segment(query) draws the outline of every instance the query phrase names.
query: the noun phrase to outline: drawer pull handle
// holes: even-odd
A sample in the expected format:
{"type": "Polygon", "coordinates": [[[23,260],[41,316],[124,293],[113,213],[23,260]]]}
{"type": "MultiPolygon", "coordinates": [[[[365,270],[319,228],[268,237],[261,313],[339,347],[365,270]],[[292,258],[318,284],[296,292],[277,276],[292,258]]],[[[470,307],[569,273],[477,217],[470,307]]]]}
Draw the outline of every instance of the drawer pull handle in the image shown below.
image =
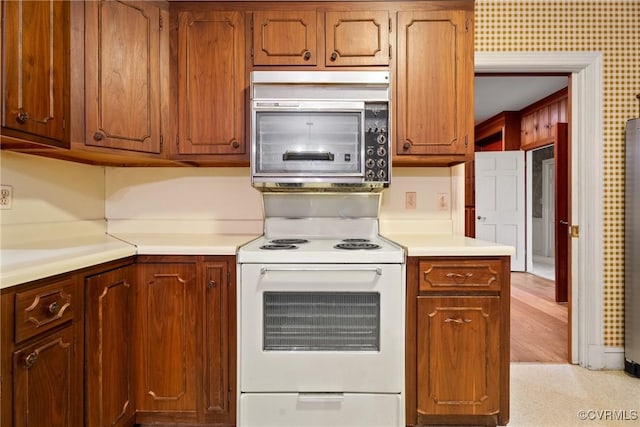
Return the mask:
{"type": "Polygon", "coordinates": [[[207,287],[210,289],[215,288],[217,286],[216,281],[212,280],[209,280],[207,284],[207,287]]]}
{"type": "Polygon", "coordinates": [[[470,323],[471,321],[471,319],[453,318],[448,318],[443,321],[446,323],[452,323],[463,324],[470,323]]]}
{"type": "Polygon", "coordinates": [[[337,60],[338,56],[337,52],[333,51],[330,57],[330,59],[333,63],[334,62],[337,60]]]}
{"type": "Polygon", "coordinates": [[[474,273],[467,273],[463,274],[455,273],[447,273],[446,276],[447,278],[452,279],[457,283],[464,283],[467,279],[472,277],[474,273]]]}
{"type": "Polygon", "coordinates": [[[52,302],[47,308],[48,313],[51,315],[56,315],[59,311],[60,307],[58,303],[56,302],[52,302]]]}
{"type": "Polygon", "coordinates": [[[38,353],[36,352],[32,352],[26,356],[24,362],[27,368],[30,368],[36,361],[38,357],[38,353]]]}
{"type": "Polygon", "coordinates": [[[308,50],[307,50],[303,52],[303,59],[306,61],[310,60],[311,56],[311,52],[308,50]]]}
{"type": "Polygon", "coordinates": [[[236,140],[235,139],[231,141],[231,145],[233,149],[236,149],[240,147],[240,143],[236,140]]]}

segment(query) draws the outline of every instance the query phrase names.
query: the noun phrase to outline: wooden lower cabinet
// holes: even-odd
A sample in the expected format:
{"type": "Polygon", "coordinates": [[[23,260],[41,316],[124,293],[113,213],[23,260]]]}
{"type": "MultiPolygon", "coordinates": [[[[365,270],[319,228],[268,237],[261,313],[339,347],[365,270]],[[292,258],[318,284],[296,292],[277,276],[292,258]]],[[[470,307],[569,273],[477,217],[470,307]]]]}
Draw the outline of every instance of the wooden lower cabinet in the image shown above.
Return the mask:
{"type": "Polygon", "coordinates": [[[137,279],[134,301],[133,339],[135,343],[133,354],[136,411],[136,423],[172,425],[232,425],[235,421],[235,278],[235,256],[138,256],[137,279]]]}
{"type": "Polygon", "coordinates": [[[134,354],[134,365],[136,369],[136,399],[139,416],[145,414],[163,416],[170,412],[172,419],[197,420],[197,396],[196,388],[197,368],[198,318],[197,302],[200,298],[197,294],[197,274],[195,260],[186,259],[182,262],[155,260],[138,264],[135,304],[134,336],[136,344],[134,354]]]}
{"type": "Polygon", "coordinates": [[[499,296],[479,297],[432,297],[426,296],[418,298],[417,350],[418,367],[417,408],[418,414],[457,414],[462,413],[487,415],[497,413],[499,409],[499,353],[500,345],[499,296]]]}
{"type": "Polygon", "coordinates": [[[42,280],[19,286],[3,289],[1,296],[1,332],[0,355],[2,363],[1,374],[1,409],[0,424],[4,426],[27,427],[74,427],[82,425],[83,400],[82,385],[82,301],[77,281],[73,275],[66,275],[42,280]]]}
{"type": "Polygon", "coordinates": [[[85,335],[86,360],[85,371],[86,409],[85,426],[90,427],[112,426],[117,427],[129,426],[133,424],[135,412],[135,405],[132,376],[135,372],[132,363],[132,348],[134,343],[131,338],[133,310],[133,299],[135,272],[133,264],[85,277],[86,314],[85,335]]]}
{"type": "Polygon", "coordinates": [[[409,257],[407,268],[407,346],[406,351],[407,425],[507,425],[509,414],[509,311],[510,261],[508,256],[498,257],[409,257]]]}

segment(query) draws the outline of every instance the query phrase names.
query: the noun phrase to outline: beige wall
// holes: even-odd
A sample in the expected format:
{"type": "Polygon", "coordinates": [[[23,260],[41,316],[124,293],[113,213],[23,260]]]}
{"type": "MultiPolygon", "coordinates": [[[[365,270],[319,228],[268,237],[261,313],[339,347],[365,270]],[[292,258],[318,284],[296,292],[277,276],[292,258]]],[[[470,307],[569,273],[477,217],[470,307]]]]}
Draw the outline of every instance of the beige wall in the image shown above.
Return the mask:
{"type": "Polygon", "coordinates": [[[104,168],[11,152],[0,151],[0,184],[12,186],[13,198],[12,209],[0,210],[0,224],[5,225],[40,223],[53,223],[71,221],[103,219],[105,211],[105,183],[104,168]]]}
{"type": "MultiPolygon", "coordinates": [[[[130,219],[141,220],[230,220],[249,221],[262,219],[262,213],[260,193],[251,187],[248,168],[106,168],[106,217],[110,220],[130,219]]],[[[381,213],[384,220],[418,220],[437,221],[439,226],[443,221],[451,227],[452,183],[450,168],[394,168],[391,187],[383,193],[381,213]],[[405,209],[405,192],[416,192],[416,209],[405,209]],[[443,207],[439,200],[444,197],[447,205],[443,207]]]]}
{"type": "Polygon", "coordinates": [[[475,7],[476,34],[475,51],[598,51],[604,54],[604,139],[603,143],[604,197],[603,215],[604,243],[604,342],[606,346],[622,346],[624,337],[624,297],[623,293],[624,265],[624,125],[627,119],[638,116],[638,105],[634,95],[640,92],[640,0],[603,0],[599,1],[579,0],[476,0],[475,7]]]}

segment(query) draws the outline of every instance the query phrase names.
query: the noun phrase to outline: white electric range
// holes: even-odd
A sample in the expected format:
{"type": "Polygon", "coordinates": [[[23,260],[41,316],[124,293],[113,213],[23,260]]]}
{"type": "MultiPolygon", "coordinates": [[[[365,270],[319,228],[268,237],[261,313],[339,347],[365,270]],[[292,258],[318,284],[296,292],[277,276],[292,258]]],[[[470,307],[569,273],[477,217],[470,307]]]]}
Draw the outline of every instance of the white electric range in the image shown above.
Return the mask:
{"type": "Polygon", "coordinates": [[[381,193],[345,194],[312,193],[306,194],[264,193],[265,234],[238,249],[238,426],[404,426],[405,254],[403,248],[379,235],[377,218],[381,193]]]}

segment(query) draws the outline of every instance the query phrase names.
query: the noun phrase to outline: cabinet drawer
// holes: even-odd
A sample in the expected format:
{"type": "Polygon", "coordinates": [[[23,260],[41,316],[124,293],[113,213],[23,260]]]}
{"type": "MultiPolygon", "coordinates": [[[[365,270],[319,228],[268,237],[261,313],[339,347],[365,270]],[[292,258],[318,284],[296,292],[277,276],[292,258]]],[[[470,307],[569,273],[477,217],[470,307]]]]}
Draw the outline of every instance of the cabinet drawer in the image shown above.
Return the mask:
{"type": "Polygon", "coordinates": [[[501,286],[500,274],[501,268],[501,264],[500,260],[474,260],[466,259],[464,260],[424,260],[419,263],[420,271],[420,280],[419,287],[420,291],[467,290],[500,291],[501,286]]]}
{"type": "Polygon", "coordinates": [[[15,296],[15,341],[20,342],[64,323],[72,320],[74,316],[74,306],[78,301],[76,293],[75,283],[72,276],[43,286],[22,292],[17,292],[15,296]]]}

